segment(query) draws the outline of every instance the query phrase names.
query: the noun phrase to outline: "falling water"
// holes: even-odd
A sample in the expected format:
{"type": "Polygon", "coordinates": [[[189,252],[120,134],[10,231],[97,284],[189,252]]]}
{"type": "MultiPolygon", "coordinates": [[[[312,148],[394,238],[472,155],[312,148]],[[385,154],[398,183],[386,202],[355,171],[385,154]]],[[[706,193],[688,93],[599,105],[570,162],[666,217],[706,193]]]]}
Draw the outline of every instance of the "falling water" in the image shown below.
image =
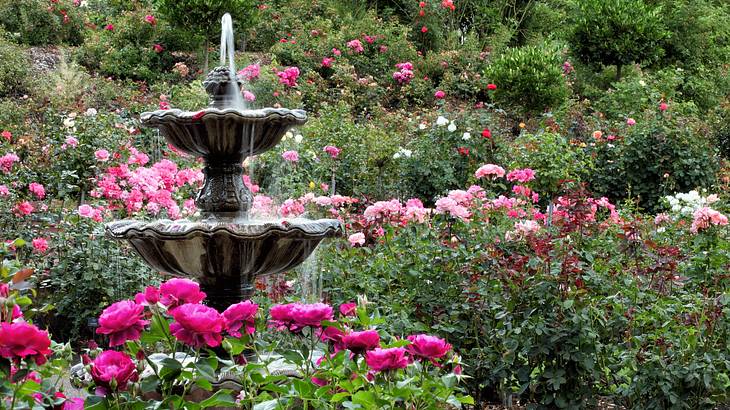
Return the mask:
{"type": "Polygon", "coordinates": [[[235,55],[234,43],[232,19],[229,13],[225,13],[221,21],[222,26],[220,52],[220,62],[221,66],[226,66],[226,59],[228,60],[228,64],[230,80],[228,86],[227,94],[230,98],[231,103],[233,108],[244,109],[246,108],[240,89],[238,88],[237,75],[234,53],[235,55]]]}
{"type": "Polygon", "coordinates": [[[250,135],[249,147],[248,168],[248,175],[250,179],[251,184],[254,184],[254,144],[255,126],[253,123],[252,128],[250,135]]]}
{"type": "Polygon", "coordinates": [[[322,290],[322,278],[319,266],[318,248],[316,248],[310,255],[297,269],[298,279],[301,297],[305,302],[318,302],[322,300],[323,293],[322,290]]]}

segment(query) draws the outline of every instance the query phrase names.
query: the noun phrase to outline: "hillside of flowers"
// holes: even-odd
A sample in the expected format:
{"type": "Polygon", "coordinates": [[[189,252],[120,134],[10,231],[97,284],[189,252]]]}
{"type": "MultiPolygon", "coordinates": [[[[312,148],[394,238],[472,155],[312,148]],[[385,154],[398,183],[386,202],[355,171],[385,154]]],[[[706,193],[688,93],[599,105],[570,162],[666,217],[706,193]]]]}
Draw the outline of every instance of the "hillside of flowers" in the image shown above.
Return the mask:
{"type": "Polygon", "coordinates": [[[718,0],[150,0],[17,0],[0,5],[0,408],[14,409],[382,409],[533,408],[715,409],[730,405],[730,4],[718,0]],[[128,244],[106,238],[103,224],[120,219],[180,219],[200,217],[194,199],[204,180],[202,161],[170,147],[158,131],[141,126],[140,113],[156,110],[200,110],[209,104],[202,82],[219,60],[220,18],[225,11],[233,14],[240,93],[249,107],[301,108],[308,112],[308,123],[287,133],[277,148],[244,161],[244,183],[254,195],[252,215],[257,218],[338,218],[345,234],[325,241],[304,266],[257,280],[255,296],[218,312],[196,282],[153,271],[128,244]],[[233,377],[236,385],[221,383],[221,373],[233,377]]]}

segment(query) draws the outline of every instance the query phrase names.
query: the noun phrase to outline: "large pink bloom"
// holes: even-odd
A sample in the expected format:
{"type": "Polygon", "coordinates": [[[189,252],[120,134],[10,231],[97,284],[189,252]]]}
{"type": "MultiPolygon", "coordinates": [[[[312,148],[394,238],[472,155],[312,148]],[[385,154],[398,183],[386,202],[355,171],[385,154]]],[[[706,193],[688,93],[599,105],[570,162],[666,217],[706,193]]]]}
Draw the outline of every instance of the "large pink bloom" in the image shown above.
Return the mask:
{"type": "Polygon", "coordinates": [[[501,167],[497,165],[493,164],[485,164],[480,167],[475,173],[475,178],[482,178],[486,176],[491,176],[495,178],[499,177],[503,177],[505,174],[505,170],[501,167]]]}
{"type": "Polygon", "coordinates": [[[47,332],[39,330],[36,326],[22,322],[16,323],[4,323],[0,324],[0,356],[9,359],[33,359],[39,366],[46,362],[46,356],[51,354],[50,345],[50,339],[47,332]]]}
{"type": "Polygon", "coordinates": [[[379,372],[399,369],[407,367],[408,363],[408,360],[406,356],[406,350],[403,348],[389,348],[387,349],[377,348],[367,352],[365,357],[367,365],[374,371],[379,372]]]}
{"type": "Polygon", "coordinates": [[[719,212],[709,207],[704,207],[696,210],[693,214],[693,221],[690,230],[695,233],[708,228],[712,225],[720,226],[724,225],[728,225],[728,218],[719,212]]]}
{"type": "Polygon", "coordinates": [[[245,301],[230,306],[222,313],[226,328],[229,334],[235,337],[241,337],[241,332],[238,330],[245,325],[245,334],[253,334],[255,330],[255,320],[258,309],[258,305],[250,301],[245,301]]]}
{"type": "Polygon", "coordinates": [[[212,347],[220,345],[222,338],[221,333],[224,328],[224,319],[215,309],[204,305],[188,303],[175,308],[170,312],[176,322],[170,323],[170,331],[177,339],[193,347],[202,347],[206,345],[212,347]]]}
{"type": "Polygon", "coordinates": [[[378,332],[374,330],[367,330],[363,331],[355,331],[348,334],[343,337],[343,342],[346,348],[356,354],[361,354],[365,352],[379,347],[380,343],[380,338],[378,332]]]}
{"type": "Polygon", "coordinates": [[[160,285],[160,302],[170,310],[183,304],[190,303],[194,304],[199,303],[206,297],[205,293],[200,291],[200,285],[190,279],[174,278],[160,285]]]}
{"type": "Polygon", "coordinates": [[[321,303],[310,304],[292,303],[291,304],[277,305],[273,306],[270,310],[271,319],[270,326],[280,330],[288,329],[293,332],[299,332],[305,327],[321,327],[321,322],[327,320],[333,320],[333,310],[331,306],[321,303]]]}
{"type": "Polygon", "coordinates": [[[411,355],[423,358],[428,359],[435,363],[435,359],[440,358],[447,354],[451,349],[452,346],[442,339],[434,336],[423,334],[419,334],[406,337],[412,343],[406,348],[411,355]]]}
{"type": "Polygon", "coordinates": [[[105,309],[99,318],[99,326],[95,333],[108,335],[110,340],[109,344],[112,347],[122,345],[129,340],[139,340],[142,331],[149,321],[143,320],[144,307],[130,300],[123,300],[113,304],[105,309]]]}
{"type": "Polygon", "coordinates": [[[127,389],[127,386],[130,381],[136,381],[138,377],[135,364],[128,355],[122,352],[109,350],[101,353],[97,356],[91,364],[91,368],[90,373],[97,387],[97,391],[102,394],[117,390],[122,391],[127,389]]]}

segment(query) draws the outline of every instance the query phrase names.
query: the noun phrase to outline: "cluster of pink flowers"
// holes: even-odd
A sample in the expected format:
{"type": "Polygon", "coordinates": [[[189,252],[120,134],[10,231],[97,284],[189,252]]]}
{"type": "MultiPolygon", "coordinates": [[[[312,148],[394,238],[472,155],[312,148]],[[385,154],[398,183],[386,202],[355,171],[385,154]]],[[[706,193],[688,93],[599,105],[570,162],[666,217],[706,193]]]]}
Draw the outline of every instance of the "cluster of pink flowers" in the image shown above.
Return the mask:
{"type": "Polygon", "coordinates": [[[411,62],[405,62],[399,63],[395,66],[399,71],[394,72],[392,76],[397,83],[402,85],[407,84],[415,77],[414,68],[411,62]]]}
{"type": "Polygon", "coordinates": [[[535,171],[529,168],[523,169],[517,169],[510,171],[507,175],[507,180],[512,182],[516,181],[522,183],[526,183],[530,181],[535,179],[535,171]]]}
{"type": "Polygon", "coordinates": [[[0,157],[0,171],[6,174],[10,173],[14,164],[15,163],[20,161],[20,158],[16,154],[11,152],[4,155],[0,157]]]}
{"type": "Polygon", "coordinates": [[[509,241],[512,240],[520,240],[529,237],[534,236],[540,230],[540,226],[537,221],[531,220],[526,220],[520,221],[514,223],[514,230],[505,232],[505,239],[509,241]]]}
{"type": "MultiPolygon", "coordinates": [[[[92,197],[101,198],[111,201],[111,208],[124,208],[129,215],[143,210],[155,216],[164,208],[171,219],[178,219],[181,215],[181,211],[177,201],[174,197],[176,192],[186,186],[197,188],[202,184],[203,178],[202,171],[195,169],[178,169],[177,164],[165,158],[149,167],[144,166],[150,160],[147,155],[133,148],[129,148],[129,159],[124,163],[110,167],[96,179],[96,187],[91,193],[92,197]]],[[[189,209],[192,204],[186,204],[185,211],[194,213],[194,209],[189,209]]]]}
{"type": "Polygon", "coordinates": [[[46,194],[45,189],[43,185],[36,182],[33,182],[29,184],[28,188],[30,192],[34,194],[37,199],[44,199],[46,194]]]}
{"type": "Polygon", "coordinates": [[[354,39],[346,43],[346,46],[350,49],[355,53],[360,53],[364,52],[364,49],[362,44],[359,39],[354,39]]]}
{"type": "Polygon", "coordinates": [[[451,190],[447,197],[440,198],[436,202],[436,212],[439,213],[444,214],[448,213],[453,217],[463,220],[468,220],[471,216],[469,209],[472,206],[474,197],[471,193],[461,190],[451,190]]]}
{"type": "Polygon", "coordinates": [[[42,254],[46,253],[49,247],[48,240],[44,238],[40,237],[38,237],[33,239],[31,243],[33,248],[36,253],[42,254]]]}
{"type": "Polygon", "coordinates": [[[282,71],[277,71],[276,74],[279,78],[280,83],[292,88],[297,86],[297,80],[300,74],[300,71],[298,67],[289,67],[282,71]]]}
{"type": "Polygon", "coordinates": [[[238,76],[247,81],[251,81],[257,79],[260,75],[260,66],[257,64],[252,64],[247,66],[238,72],[238,76]]]}
{"type": "Polygon", "coordinates": [[[321,66],[327,68],[331,68],[333,63],[335,62],[335,59],[331,57],[325,57],[322,59],[321,66]]]}
{"type": "Polygon", "coordinates": [[[348,240],[351,246],[355,247],[356,246],[361,246],[365,244],[366,239],[364,233],[360,232],[349,235],[348,240]]]}
{"type": "Polygon", "coordinates": [[[689,231],[697,233],[710,227],[711,226],[723,226],[728,225],[728,217],[713,209],[708,207],[703,207],[696,210],[693,214],[693,221],[689,231]]]}
{"type": "Polygon", "coordinates": [[[0,137],[1,137],[7,141],[10,142],[12,139],[12,134],[11,132],[7,130],[2,130],[4,131],[0,132],[0,137]]]}

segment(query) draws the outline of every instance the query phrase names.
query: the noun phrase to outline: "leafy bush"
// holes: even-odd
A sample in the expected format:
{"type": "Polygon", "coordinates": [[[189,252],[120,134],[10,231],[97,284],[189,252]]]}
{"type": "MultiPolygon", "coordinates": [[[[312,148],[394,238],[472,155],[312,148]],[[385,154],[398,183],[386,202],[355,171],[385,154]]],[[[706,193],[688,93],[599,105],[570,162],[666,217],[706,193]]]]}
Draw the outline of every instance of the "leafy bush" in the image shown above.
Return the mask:
{"type": "Polygon", "coordinates": [[[549,109],[559,107],[565,100],[569,93],[561,68],[563,63],[557,50],[547,45],[527,46],[510,49],[498,57],[488,68],[486,74],[492,83],[497,85],[494,97],[497,103],[504,107],[525,111],[529,114],[537,114],[549,109]]]}
{"type": "Polygon", "coordinates": [[[0,31],[0,95],[9,95],[18,93],[24,90],[27,84],[27,75],[30,62],[27,58],[24,50],[11,42],[3,38],[0,31]]]}
{"type": "Polygon", "coordinates": [[[669,35],[662,19],[662,7],[651,7],[642,0],[578,0],[577,5],[574,29],[569,37],[573,52],[581,61],[594,66],[599,64],[616,66],[616,81],[621,78],[623,66],[633,63],[651,64],[663,55],[662,42],[669,35]]]}
{"type": "Polygon", "coordinates": [[[182,46],[180,38],[169,27],[164,21],[156,20],[152,23],[145,17],[152,14],[150,10],[138,9],[125,13],[91,33],[82,47],[78,50],[77,57],[81,64],[91,69],[123,79],[128,78],[139,80],[150,80],[158,78],[164,73],[172,68],[175,61],[171,51],[177,50],[182,46]]]}
{"type": "Polygon", "coordinates": [[[536,180],[530,184],[533,189],[551,200],[565,189],[584,180],[590,172],[590,162],[582,150],[570,144],[566,138],[558,134],[547,132],[539,134],[522,134],[509,145],[501,149],[503,160],[497,162],[505,164],[511,169],[531,168],[536,172],[536,180]]]}
{"type": "Polygon", "coordinates": [[[659,199],[663,196],[675,192],[685,192],[700,187],[709,187],[714,183],[718,165],[717,151],[713,147],[709,139],[701,137],[702,131],[698,130],[690,118],[675,118],[669,113],[661,115],[658,109],[648,112],[644,119],[639,119],[636,125],[622,130],[625,134],[616,141],[604,139],[593,147],[595,170],[591,175],[590,184],[594,190],[615,200],[634,197],[642,208],[651,211],[657,210],[659,199]]]}
{"type": "Polygon", "coordinates": [[[41,45],[67,43],[73,45],[77,45],[83,42],[82,34],[84,19],[79,7],[70,0],[60,0],[49,3],[43,0],[19,0],[17,1],[5,1],[0,4],[0,26],[17,37],[20,42],[30,45],[41,45]]]}

